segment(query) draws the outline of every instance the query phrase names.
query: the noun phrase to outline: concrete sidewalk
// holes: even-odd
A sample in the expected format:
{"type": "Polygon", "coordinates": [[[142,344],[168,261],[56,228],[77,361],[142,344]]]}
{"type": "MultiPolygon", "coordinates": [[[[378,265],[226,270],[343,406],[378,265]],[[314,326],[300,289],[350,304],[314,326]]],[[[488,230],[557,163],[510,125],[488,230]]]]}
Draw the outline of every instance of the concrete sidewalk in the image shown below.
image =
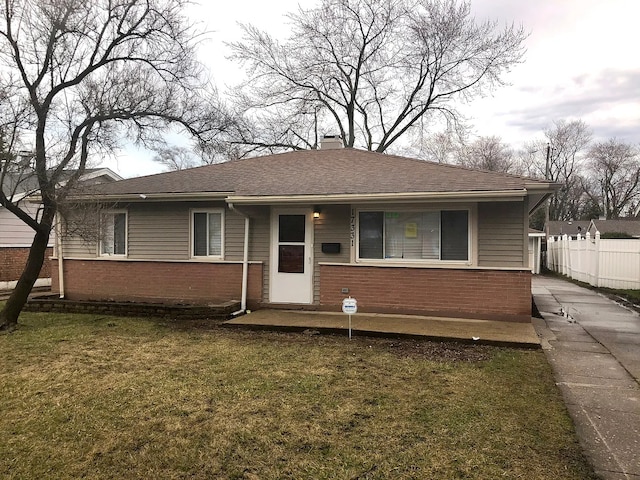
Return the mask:
{"type": "MultiPolygon", "coordinates": [[[[531,323],[515,323],[496,321],[403,315],[365,314],[358,313],[352,316],[352,335],[385,335],[423,338],[433,340],[446,341],[450,340],[492,345],[539,348],[540,341],[531,323]]],[[[280,310],[258,310],[223,323],[224,325],[250,328],[273,329],[300,331],[310,329],[347,335],[348,329],[348,316],[343,313],[338,313],[280,310]]]]}
{"type": "Polygon", "coordinates": [[[541,338],[542,346],[554,370],[556,381],[562,392],[582,446],[597,473],[607,480],[633,479],[640,480],[640,386],[638,382],[640,374],[640,315],[593,291],[553,277],[533,276],[532,291],[535,303],[545,320],[535,319],[534,325],[541,338]]]}

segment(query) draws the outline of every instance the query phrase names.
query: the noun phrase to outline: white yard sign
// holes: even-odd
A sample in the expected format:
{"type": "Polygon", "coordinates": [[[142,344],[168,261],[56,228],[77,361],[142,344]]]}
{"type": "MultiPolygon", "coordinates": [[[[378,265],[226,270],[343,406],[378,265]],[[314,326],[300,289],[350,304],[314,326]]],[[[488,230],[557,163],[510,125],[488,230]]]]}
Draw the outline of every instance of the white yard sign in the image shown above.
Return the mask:
{"type": "Polygon", "coordinates": [[[349,340],[352,336],[351,329],[352,331],[351,324],[351,315],[356,314],[357,312],[357,299],[349,297],[344,299],[343,298],[342,307],[342,311],[349,316],[349,340]]]}

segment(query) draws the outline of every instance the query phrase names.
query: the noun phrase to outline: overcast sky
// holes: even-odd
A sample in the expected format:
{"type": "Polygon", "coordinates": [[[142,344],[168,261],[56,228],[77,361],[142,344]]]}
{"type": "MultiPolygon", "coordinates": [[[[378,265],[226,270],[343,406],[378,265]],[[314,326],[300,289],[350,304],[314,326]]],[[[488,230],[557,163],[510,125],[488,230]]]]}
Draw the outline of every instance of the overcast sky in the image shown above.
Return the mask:
{"type": "MultiPolygon", "coordinates": [[[[489,97],[476,100],[465,109],[477,135],[496,135],[517,149],[525,142],[542,138],[542,131],[557,119],[582,119],[591,127],[595,139],[615,138],[640,145],[640,55],[637,50],[640,44],[638,21],[640,17],[640,0],[471,0],[472,8],[478,20],[495,19],[503,23],[522,24],[530,34],[526,42],[527,51],[523,63],[513,68],[504,78],[510,85],[500,88],[489,97]]],[[[301,0],[238,0],[234,2],[203,2],[201,6],[194,7],[190,15],[202,23],[209,32],[207,41],[203,43],[201,58],[211,69],[212,76],[221,91],[243,78],[237,66],[225,59],[226,51],[223,42],[240,38],[237,22],[252,23],[277,36],[286,37],[288,28],[285,14],[296,9],[299,4],[305,7],[314,5],[315,1],[301,0]]],[[[160,167],[149,161],[150,155],[143,152],[127,151],[113,167],[126,177],[162,171],[160,167]],[[132,156],[137,157],[140,162],[132,162],[132,156]]]]}

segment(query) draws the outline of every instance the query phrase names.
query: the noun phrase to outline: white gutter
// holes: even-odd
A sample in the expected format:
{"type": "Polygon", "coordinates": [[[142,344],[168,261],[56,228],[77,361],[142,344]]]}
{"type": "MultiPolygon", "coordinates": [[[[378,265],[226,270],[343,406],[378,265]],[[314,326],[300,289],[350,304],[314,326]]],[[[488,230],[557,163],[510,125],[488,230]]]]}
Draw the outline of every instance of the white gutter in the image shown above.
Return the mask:
{"type": "Polygon", "coordinates": [[[58,213],[56,216],[56,227],[55,234],[56,246],[58,262],[58,271],[59,293],[59,297],[64,299],[65,295],[65,290],[63,257],[62,228],[62,224],[60,220],[60,216],[58,213]]]}
{"type": "Polygon", "coordinates": [[[148,201],[165,201],[188,200],[225,200],[234,192],[179,192],[177,193],[135,193],[113,194],[99,194],[70,196],[69,200],[95,202],[106,201],[123,202],[148,201]]]}
{"type": "Polygon", "coordinates": [[[286,195],[252,196],[248,195],[228,196],[227,202],[237,204],[279,204],[302,203],[335,203],[395,202],[430,201],[450,201],[454,200],[465,201],[472,199],[483,201],[502,200],[511,200],[516,201],[525,197],[529,194],[525,188],[516,190],[496,191],[439,192],[419,192],[397,193],[351,194],[305,195],[286,195]]]}
{"type": "Polygon", "coordinates": [[[243,251],[242,274],[241,306],[239,310],[231,314],[235,316],[246,312],[247,308],[248,271],[249,264],[248,260],[249,242],[249,231],[250,221],[249,216],[238,210],[234,207],[233,203],[229,203],[229,208],[244,217],[244,247],[243,251]]]}

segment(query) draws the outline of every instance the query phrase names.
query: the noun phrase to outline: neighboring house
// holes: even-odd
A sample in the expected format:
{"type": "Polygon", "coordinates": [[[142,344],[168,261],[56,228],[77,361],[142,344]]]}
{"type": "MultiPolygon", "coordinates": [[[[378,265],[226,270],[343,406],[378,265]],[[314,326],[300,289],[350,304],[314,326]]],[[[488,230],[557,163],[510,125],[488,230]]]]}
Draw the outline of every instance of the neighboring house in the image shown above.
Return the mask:
{"type": "Polygon", "coordinates": [[[339,311],[344,297],[357,298],[359,312],[401,313],[516,321],[531,321],[531,274],[527,241],[529,216],[556,188],[550,182],[352,149],[330,149],[323,145],[321,149],[285,153],[124,180],[100,187],[100,195],[83,199],[89,203],[110,204],[101,214],[102,233],[95,240],[65,237],[62,257],[53,260],[54,269],[63,261],[62,285],[54,274],[52,288],[70,299],[210,304],[238,299],[242,308],[276,307],[339,311]]]}
{"type": "MultiPolygon", "coordinates": [[[[34,234],[32,229],[5,208],[0,205],[0,291],[14,288],[26,262],[34,234]]],[[[28,201],[28,196],[37,193],[37,182],[34,176],[19,180],[9,177],[5,179],[7,190],[15,191],[12,197],[14,202],[19,202],[22,209],[26,211],[34,218],[37,214],[39,205],[28,201]],[[14,182],[13,186],[9,182],[14,182]]],[[[87,169],[80,180],[84,186],[122,180],[119,176],[107,168],[87,169]]],[[[47,286],[51,284],[49,258],[52,254],[54,235],[50,237],[49,250],[35,286],[47,286]]]]}
{"type": "Polygon", "coordinates": [[[566,235],[576,240],[578,234],[584,237],[589,228],[590,222],[589,220],[582,220],[580,221],[549,221],[545,226],[545,231],[546,235],[556,237],[566,235]]]}
{"type": "Polygon", "coordinates": [[[601,236],[605,234],[614,234],[619,233],[626,234],[633,238],[640,238],[640,220],[633,218],[628,219],[615,219],[609,220],[597,219],[591,220],[588,229],[591,237],[595,237],[596,232],[600,232],[601,236]]]}

